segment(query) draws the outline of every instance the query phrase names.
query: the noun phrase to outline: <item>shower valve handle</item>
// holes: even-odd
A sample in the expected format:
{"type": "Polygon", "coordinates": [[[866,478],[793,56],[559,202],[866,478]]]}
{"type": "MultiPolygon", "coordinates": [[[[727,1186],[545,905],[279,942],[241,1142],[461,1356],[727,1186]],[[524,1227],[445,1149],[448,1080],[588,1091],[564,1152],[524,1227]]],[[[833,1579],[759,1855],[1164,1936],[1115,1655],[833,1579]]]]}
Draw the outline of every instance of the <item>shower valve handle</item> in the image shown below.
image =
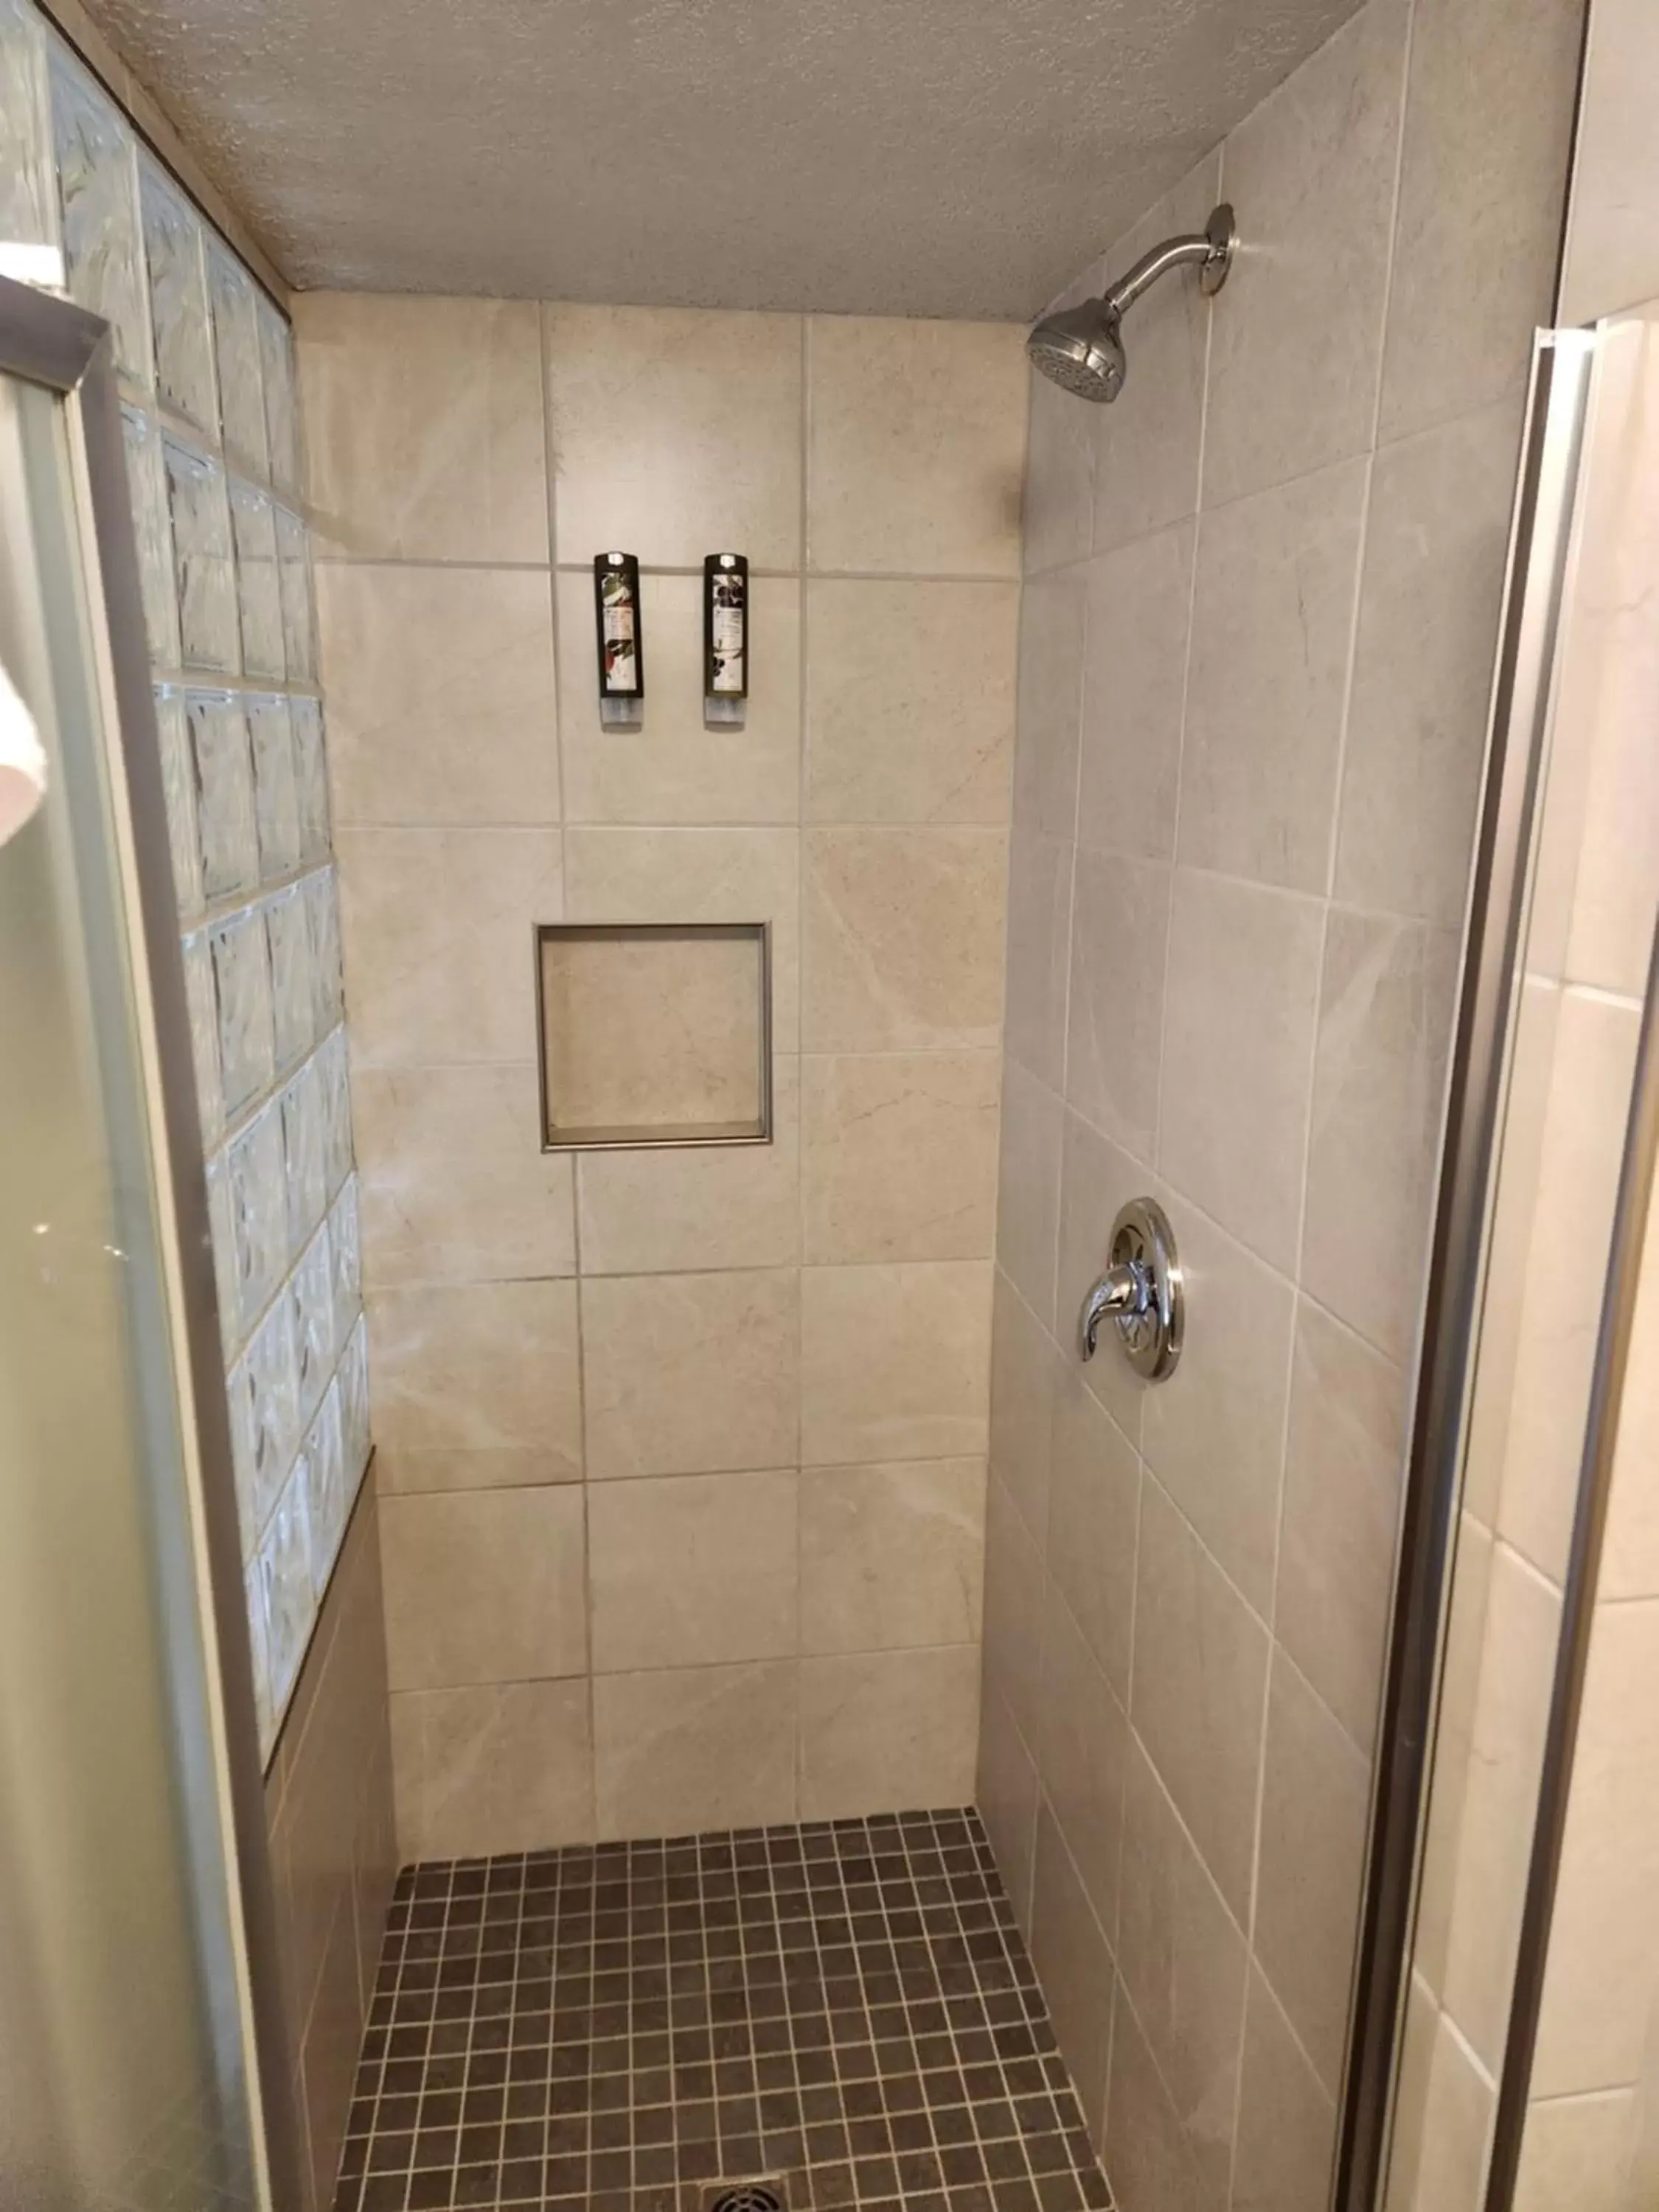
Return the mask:
{"type": "Polygon", "coordinates": [[[1135,1373],[1149,1382],[1166,1379],[1179,1361],[1184,1327],[1184,1289],[1173,1233],[1164,1212],[1152,1198],[1139,1198],[1122,1206],[1113,1224],[1108,1267],[1085,1297],[1079,1320],[1079,1357],[1086,1363],[1094,1357],[1102,1320],[1112,1320],[1119,1347],[1135,1373]]]}
{"type": "Polygon", "coordinates": [[[1099,1324],[1104,1316],[1139,1316],[1150,1310],[1153,1292],[1150,1272],[1142,1261],[1133,1260],[1110,1267],[1087,1295],[1079,1320],[1079,1356],[1085,1363],[1095,1355],[1099,1324]]]}

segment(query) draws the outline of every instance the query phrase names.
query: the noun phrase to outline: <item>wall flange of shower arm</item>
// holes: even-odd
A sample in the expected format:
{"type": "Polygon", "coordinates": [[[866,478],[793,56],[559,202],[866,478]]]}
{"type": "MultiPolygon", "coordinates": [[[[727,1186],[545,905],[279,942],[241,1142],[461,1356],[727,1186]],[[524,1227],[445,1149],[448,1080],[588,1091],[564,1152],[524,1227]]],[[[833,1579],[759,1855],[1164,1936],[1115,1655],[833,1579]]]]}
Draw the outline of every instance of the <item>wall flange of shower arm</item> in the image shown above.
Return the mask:
{"type": "Polygon", "coordinates": [[[1224,202],[1212,210],[1203,232],[1170,239],[1150,251],[1099,297],[1041,319],[1028,336],[1026,350],[1034,366],[1065,390],[1097,404],[1115,400],[1126,380],[1127,362],[1120,329],[1123,314],[1166,270],[1188,264],[1197,265],[1201,291],[1211,297],[1224,285],[1237,246],[1233,209],[1224,202]]]}

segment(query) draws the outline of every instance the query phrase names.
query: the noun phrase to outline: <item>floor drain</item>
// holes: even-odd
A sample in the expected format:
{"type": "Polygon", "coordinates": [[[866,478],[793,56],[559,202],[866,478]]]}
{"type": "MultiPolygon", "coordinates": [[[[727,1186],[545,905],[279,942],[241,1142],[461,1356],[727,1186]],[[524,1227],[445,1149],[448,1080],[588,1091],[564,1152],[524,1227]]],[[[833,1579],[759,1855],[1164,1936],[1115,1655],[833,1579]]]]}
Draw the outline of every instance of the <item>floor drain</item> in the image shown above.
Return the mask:
{"type": "Polygon", "coordinates": [[[703,2212],[783,2212],[783,2198],[781,2190],[767,2183],[748,2182],[710,2191],[704,2199],[703,2212]]]}

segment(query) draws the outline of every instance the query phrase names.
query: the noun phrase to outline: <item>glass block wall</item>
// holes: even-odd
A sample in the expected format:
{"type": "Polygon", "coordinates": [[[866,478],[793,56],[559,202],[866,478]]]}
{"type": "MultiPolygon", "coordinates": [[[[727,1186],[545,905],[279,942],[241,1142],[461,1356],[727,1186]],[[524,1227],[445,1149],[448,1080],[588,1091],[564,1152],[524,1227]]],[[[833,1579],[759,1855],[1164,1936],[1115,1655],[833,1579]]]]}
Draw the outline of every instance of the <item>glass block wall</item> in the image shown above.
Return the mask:
{"type": "Polygon", "coordinates": [[[338,939],[307,532],[299,509],[301,460],[290,335],[285,318],[132,130],[118,107],[27,0],[0,0],[0,242],[59,247],[70,295],[111,322],[117,344],[208,1182],[263,1750],[274,1746],[368,1455],[368,1386],[338,939]]]}

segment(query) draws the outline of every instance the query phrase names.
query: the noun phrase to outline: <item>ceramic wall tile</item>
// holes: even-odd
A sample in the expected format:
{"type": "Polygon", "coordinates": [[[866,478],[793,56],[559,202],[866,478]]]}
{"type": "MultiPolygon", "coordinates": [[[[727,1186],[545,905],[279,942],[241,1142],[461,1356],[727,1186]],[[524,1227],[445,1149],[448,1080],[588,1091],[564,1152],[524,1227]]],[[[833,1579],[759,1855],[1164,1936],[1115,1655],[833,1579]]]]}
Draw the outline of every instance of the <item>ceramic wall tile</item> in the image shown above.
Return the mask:
{"type": "Polygon", "coordinates": [[[593,1684],[598,1821],[600,1838],[688,1834],[730,1827],[743,1821],[778,1822],[796,1817],[796,1677],[793,1660],[599,1676],[593,1684]]]}
{"type": "Polygon", "coordinates": [[[1225,290],[1225,308],[1212,314],[1202,499],[1206,508],[1364,451],[1373,438],[1410,14],[1409,0],[1373,0],[1260,105],[1227,139],[1224,157],[1225,192],[1239,211],[1247,242],[1225,290]],[[1317,360],[1316,377],[1284,374],[1285,363],[1317,360]]]}
{"type": "Polygon", "coordinates": [[[1328,2093],[1334,2097],[1340,2090],[1366,1841],[1370,1778],[1368,1761],[1295,1669],[1279,1656],[1273,1663],[1269,1700],[1254,1939],[1257,1956],[1328,2093]]]}
{"type": "Polygon", "coordinates": [[[1079,846],[1075,860],[1064,1089],[1068,1104],[1115,1141],[1142,1158],[1153,1157],[1158,1116],[1158,1071],[1163,1043],[1166,957],[1170,930],[1171,871],[1167,863],[1097,853],[1079,846]]]}
{"type": "Polygon", "coordinates": [[[1035,1751],[1046,1799],[1103,1934],[1115,1946],[1119,1930],[1119,1888],[1126,1764],[1130,1743],[1127,1720],[1067,1607],[1060,1603],[1052,1611],[1043,1636],[1041,1715],[1035,1751]]]}
{"type": "MultiPolygon", "coordinates": [[[[309,490],[321,550],[330,557],[545,563],[549,556],[538,309],[533,302],[318,292],[301,295],[295,304],[299,374],[309,459],[309,490]]],[[[274,453],[278,448],[270,378],[265,392],[274,453]]]]}
{"type": "Polygon", "coordinates": [[[993,1245],[998,1128],[999,1060],[994,1053],[808,1057],[802,1064],[803,1099],[802,1213],[805,1259],[810,1262],[988,1258],[993,1245]]]}
{"type": "MultiPolygon", "coordinates": [[[[807,586],[806,705],[811,730],[805,781],[805,817],[818,823],[1006,823],[1013,749],[1015,633],[1021,603],[1017,586],[948,584],[901,580],[815,580],[807,586]]],[[[765,609],[757,591],[754,619],[761,639],[765,609]]],[[[1045,600],[1046,588],[1028,590],[1027,602],[1045,600]]]]}
{"type": "Polygon", "coordinates": [[[550,459],[556,486],[560,562],[586,566],[598,551],[624,545],[649,564],[697,568],[710,550],[744,550],[755,565],[791,569],[799,565],[801,534],[800,437],[802,325],[793,316],[557,303],[545,309],[550,459]]]}
{"type": "Polygon", "coordinates": [[[1285,1460],[1275,1629],[1286,1651],[1362,1750],[1370,1750],[1376,1726],[1400,1507],[1407,1382],[1400,1370],[1305,1297],[1297,1302],[1285,1460]]]}
{"type": "Polygon", "coordinates": [[[573,1283],[557,1280],[412,1285],[373,1291],[368,1305],[376,1351],[376,1429],[382,1492],[445,1492],[565,1483],[578,1480],[582,1469],[575,1289],[573,1283]]]}
{"type": "Polygon", "coordinates": [[[971,1457],[810,1471],[800,1479],[800,1650],[807,1653],[867,1652],[927,1645],[977,1644],[983,1557],[985,1472],[982,1460],[971,1457]]]}
{"type": "Polygon", "coordinates": [[[1170,926],[1167,1012],[1158,1158],[1160,1170],[1266,1261],[1288,1270],[1296,1260],[1325,915],[1313,900],[1182,870],[1176,873],[1170,926]]]}
{"type": "Polygon", "coordinates": [[[531,935],[534,923],[560,919],[561,851],[557,835],[526,830],[342,829],[337,836],[343,887],[341,922],[352,996],[354,1050],[366,1066],[533,1060],[535,1032],[531,935]]]}
{"type": "Polygon", "coordinates": [[[990,1309],[989,1261],[807,1267],[801,1277],[800,1454],[804,1465],[886,1462],[896,1458],[981,1454],[987,1447],[990,1309]]]}
{"type": "Polygon", "coordinates": [[[1322,895],[1328,882],[1369,462],[1358,458],[1238,501],[1206,517],[1199,539],[1181,781],[1178,854],[1184,864],[1322,895]]]}
{"type": "Polygon", "coordinates": [[[574,1273],[571,1160],[540,1152],[536,1070],[524,1065],[356,1070],[353,1086],[362,1192],[366,1269],[372,1285],[502,1280],[574,1273]]]}
{"type": "Polygon", "coordinates": [[[972,1792],[979,1705],[979,1664],[975,1646],[964,1644],[949,1648],[805,1658],[800,1667],[800,1817],[809,1820],[848,1818],[871,1803],[902,1802],[921,1809],[969,1802],[972,1792]]]}
{"type": "Polygon", "coordinates": [[[1078,823],[1079,842],[1097,853],[1128,854],[1146,859],[1167,859],[1173,854],[1190,621],[1194,532],[1182,523],[1097,557],[1086,569],[1087,648],[1084,684],[1078,823]]]}
{"type": "Polygon", "coordinates": [[[1119,1703],[1127,1709],[1130,1695],[1133,1620],[1141,1473],[1134,1451],[1121,1429],[1097,1403],[1073,1368],[1060,1364],[1057,1354],[1052,1421],[1053,1472],[1046,1535],[1048,1571],[1119,1703]]]}
{"type": "Polygon", "coordinates": [[[804,841],[805,984],[802,1042],[808,1051],[831,1052],[992,1048],[999,1042],[1003,999],[1003,917],[1007,858],[1006,833],[988,830],[811,830],[804,841]]]}
{"type": "Polygon", "coordinates": [[[577,1486],[384,1498],[380,1504],[389,1674],[392,1690],[454,1688],[580,1674],[586,1663],[586,1607],[583,1581],[583,1497],[577,1486]]]}
{"type": "Polygon", "coordinates": [[[1518,407],[1507,403],[1383,449],[1375,460],[1346,757],[1334,889],[1346,902],[1456,925],[1462,919],[1487,729],[1488,705],[1520,432],[1518,407]]]}
{"type": "Polygon", "coordinates": [[[1255,1814],[1255,1796],[1269,1653],[1267,1631],[1242,1601],[1155,1483],[1148,1484],[1142,1496],[1137,1577],[1133,1718],[1139,1735],[1236,1918],[1248,1913],[1255,1814]]]}
{"type": "Polygon", "coordinates": [[[1020,325],[847,317],[808,319],[809,429],[807,462],[807,549],[811,568],[928,575],[1016,575],[1020,568],[1019,527],[1027,373],[1020,325]]]}
{"type": "Polygon", "coordinates": [[[1416,925],[1377,920],[1334,908],[1328,921],[1322,979],[1303,1243],[1302,1277],[1310,1292],[1393,1359],[1407,1358],[1416,1331],[1441,1120],[1457,948],[1448,934],[1416,925]]]}
{"type": "Polygon", "coordinates": [[[589,1551],[592,1668],[595,1675],[791,1656],[798,1641],[798,1479],[793,1472],[760,1471],[650,1479],[595,1485],[589,1496],[589,1551]]]}
{"type": "Polygon", "coordinates": [[[1533,327],[1552,322],[1555,272],[1561,246],[1563,183],[1568,170],[1584,11],[1569,0],[1525,0],[1524,6],[1420,0],[1414,15],[1382,404],[1381,434],[1385,441],[1482,406],[1523,386],[1533,327]]]}
{"type": "Polygon", "coordinates": [[[322,664],[327,684],[335,812],[343,825],[534,826],[559,819],[559,780],[552,613],[548,578],[531,571],[414,564],[324,564],[318,576],[322,664]]]}
{"type": "Polygon", "coordinates": [[[1229,1911],[1151,1763],[1138,1747],[1130,1760],[1125,1797],[1122,1893],[1117,1954],[1125,1991],[1169,2091],[1189,2164],[1200,2180],[1200,2202],[1225,2202],[1238,2088],[1248,1952],[1241,1929],[1229,1911]]]}
{"type": "Polygon", "coordinates": [[[592,1279],[583,1281],[581,1294],[587,1465],[589,1478],[769,1468],[797,1463],[799,1280],[795,1270],[781,1270],[592,1279]]]}
{"type": "Polygon", "coordinates": [[[592,1839],[592,1753],[586,1686],[580,1681],[546,1680],[392,1695],[391,1706],[399,1856],[409,1862],[513,1850],[545,1850],[592,1839]]]}

